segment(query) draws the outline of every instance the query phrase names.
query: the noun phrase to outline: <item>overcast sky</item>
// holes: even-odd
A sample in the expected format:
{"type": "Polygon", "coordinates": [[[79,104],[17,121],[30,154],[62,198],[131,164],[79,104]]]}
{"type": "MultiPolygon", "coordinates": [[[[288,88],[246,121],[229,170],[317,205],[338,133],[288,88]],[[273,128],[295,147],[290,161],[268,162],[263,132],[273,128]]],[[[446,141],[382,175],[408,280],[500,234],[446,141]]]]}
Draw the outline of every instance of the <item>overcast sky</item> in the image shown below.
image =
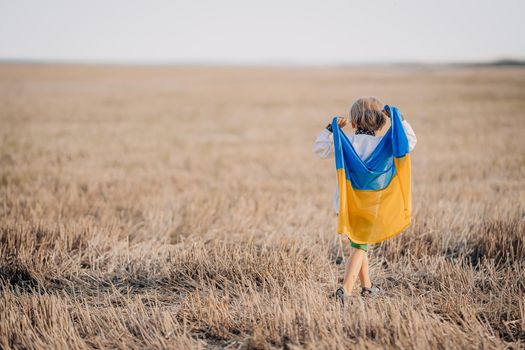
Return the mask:
{"type": "Polygon", "coordinates": [[[237,0],[205,1],[114,0],[0,0],[0,59],[15,59],[147,63],[312,64],[368,63],[414,61],[428,62],[479,61],[507,58],[525,59],[525,0],[442,0],[438,1],[410,0],[380,0],[340,1],[332,0],[304,1],[270,0],[261,1],[237,0]]]}

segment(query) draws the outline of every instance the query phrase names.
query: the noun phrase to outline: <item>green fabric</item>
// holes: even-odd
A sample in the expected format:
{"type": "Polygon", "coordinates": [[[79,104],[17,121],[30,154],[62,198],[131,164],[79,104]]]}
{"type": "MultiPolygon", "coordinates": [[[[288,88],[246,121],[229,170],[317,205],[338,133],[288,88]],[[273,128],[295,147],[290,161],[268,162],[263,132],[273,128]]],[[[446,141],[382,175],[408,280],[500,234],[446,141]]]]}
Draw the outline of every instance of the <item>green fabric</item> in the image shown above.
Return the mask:
{"type": "Polygon", "coordinates": [[[350,240],[351,246],[352,247],[358,249],[364,250],[366,253],[368,250],[368,244],[359,244],[355,243],[350,240]]]}

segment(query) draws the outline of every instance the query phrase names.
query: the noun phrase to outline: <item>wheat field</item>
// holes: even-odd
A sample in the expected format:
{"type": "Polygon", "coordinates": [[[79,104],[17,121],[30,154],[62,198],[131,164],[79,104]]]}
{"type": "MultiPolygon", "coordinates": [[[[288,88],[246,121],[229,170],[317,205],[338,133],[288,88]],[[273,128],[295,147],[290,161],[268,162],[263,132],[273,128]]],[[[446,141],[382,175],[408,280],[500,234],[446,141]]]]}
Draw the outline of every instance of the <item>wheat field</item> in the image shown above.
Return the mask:
{"type": "Polygon", "coordinates": [[[478,67],[376,67],[304,68],[39,65],[1,64],[0,77],[0,347],[4,349],[91,349],[95,348],[250,349],[494,349],[525,348],[525,69],[478,67]],[[311,151],[313,140],[334,114],[346,114],[355,97],[373,95],[400,108],[419,136],[412,158],[413,223],[402,235],[371,247],[371,279],[385,290],[381,297],[361,299],[357,290],[351,304],[341,307],[330,296],[341,281],[350,246],[336,234],[331,199],[336,182],[334,161],[318,159],[311,151]]]}

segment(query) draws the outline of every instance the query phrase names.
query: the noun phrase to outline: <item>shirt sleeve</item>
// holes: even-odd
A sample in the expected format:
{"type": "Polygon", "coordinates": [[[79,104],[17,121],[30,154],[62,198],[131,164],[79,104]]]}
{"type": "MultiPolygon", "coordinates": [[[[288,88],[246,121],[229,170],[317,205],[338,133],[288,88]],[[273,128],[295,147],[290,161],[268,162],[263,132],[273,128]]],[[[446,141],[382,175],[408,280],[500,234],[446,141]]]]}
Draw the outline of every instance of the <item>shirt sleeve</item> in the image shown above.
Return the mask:
{"type": "Polygon", "coordinates": [[[312,151],[321,158],[324,159],[334,156],[334,151],[333,136],[331,132],[326,129],[323,129],[318,136],[314,143],[312,147],[312,151]]]}
{"type": "Polygon", "coordinates": [[[405,120],[403,120],[402,123],[403,127],[407,137],[409,145],[409,151],[411,151],[414,149],[417,142],[417,138],[415,133],[413,129],[409,123],[405,120]]]}

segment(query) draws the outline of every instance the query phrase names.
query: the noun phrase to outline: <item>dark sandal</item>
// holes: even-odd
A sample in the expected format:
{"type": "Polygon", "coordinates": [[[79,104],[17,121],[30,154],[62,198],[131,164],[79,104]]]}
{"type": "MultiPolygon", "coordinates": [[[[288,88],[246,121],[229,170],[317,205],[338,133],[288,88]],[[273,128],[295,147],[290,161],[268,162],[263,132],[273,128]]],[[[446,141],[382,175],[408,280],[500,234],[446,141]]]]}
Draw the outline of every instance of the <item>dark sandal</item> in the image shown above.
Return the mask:
{"type": "Polygon", "coordinates": [[[345,301],[345,300],[349,298],[350,296],[351,295],[347,295],[343,287],[339,287],[336,291],[335,293],[335,297],[343,306],[345,301]]]}
{"type": "Polygon", "coordinates": [[[361,292],[361,296],[364,297],[375,297],[380,294],[382,290],[378,287],[373,284],[372,284],[370,288],[362,287],[361,292]]]}

